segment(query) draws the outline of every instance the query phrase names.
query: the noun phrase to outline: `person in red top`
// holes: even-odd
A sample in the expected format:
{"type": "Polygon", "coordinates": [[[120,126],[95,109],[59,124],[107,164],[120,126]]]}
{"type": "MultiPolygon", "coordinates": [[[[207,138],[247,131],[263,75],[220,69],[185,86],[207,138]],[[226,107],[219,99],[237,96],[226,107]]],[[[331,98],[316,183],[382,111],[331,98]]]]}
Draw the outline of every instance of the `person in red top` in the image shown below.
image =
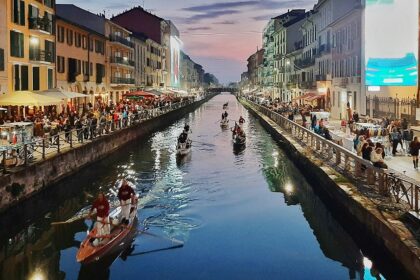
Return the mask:
{"type": "Polygon", "coordinates": [[[131,205],[135,203],[135,193],[132,187],[128,184],[126,180],[123,180],[118,192],[118,198],[120,202],[121,207],[122,223],[124,223],[128,224],[129,222],[130,213],[131,205]]]}
{"type": "Polygon", "coordinates": [[[91,208],[89,213],[89,217],[91,217],[93,211],[96,210],[97,217],[97,221],[95,226],[97,229],[97,235],[100,236],[109,235],[110,233],[110,224],[108,215],[109,215],[110,206],[108,201],[105,196],[102,192],[100,192],[97,198],[94,202],[91,208]]]}

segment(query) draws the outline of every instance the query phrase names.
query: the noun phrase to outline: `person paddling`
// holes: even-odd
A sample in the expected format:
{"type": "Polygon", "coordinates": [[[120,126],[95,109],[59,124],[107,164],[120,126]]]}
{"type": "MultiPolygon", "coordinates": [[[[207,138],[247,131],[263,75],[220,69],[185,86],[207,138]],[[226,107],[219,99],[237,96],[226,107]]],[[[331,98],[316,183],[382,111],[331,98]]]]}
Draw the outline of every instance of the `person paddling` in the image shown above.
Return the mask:
{"type": "MultiPolygon", "coordinates": [[[[105,236],[110,234],[109,212],[110,208],[109,203],[105,196],[103,192],[99,192],[97,199],[94,201],[89,213],[89,218],[91,218],[93,211],[96,210],[97,220],[95,226],[97,230],[97,234],[100,238],[99,239],[102,240],[104,235],[105,236]]],[[[97,246],[99,244],[99,240],[96,243],[97,246]]]]}
{"type": "Polygon", "coordinates": [[[129,221],[131,205],[135,203],[135,193],[132,187],[128,184],[126,180],[123,180],[118,192],[118,198],[120,202],[122,219],[121,222],[127,224],[129,223],[129,221]]]}
{"type": "Polygon", "coordinates": [[[245,123],[245,120],[241,115],[239,119],[239,124],[241,125],[245,123]]]}

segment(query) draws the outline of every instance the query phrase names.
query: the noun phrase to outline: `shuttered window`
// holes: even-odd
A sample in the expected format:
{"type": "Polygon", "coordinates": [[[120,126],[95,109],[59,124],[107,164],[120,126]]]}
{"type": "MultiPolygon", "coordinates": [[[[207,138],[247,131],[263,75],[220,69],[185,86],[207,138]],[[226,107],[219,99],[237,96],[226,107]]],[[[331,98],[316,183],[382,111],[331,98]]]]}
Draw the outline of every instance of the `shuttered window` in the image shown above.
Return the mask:
{"type": "Polygon", "coordinates": [[[23,34],[18,32],[12,31],[10,31],[10,38],[11,56],[14,57],[18,57],[23,58],[24,56],[24,38],[23,34]]]}
{"type": "Polygon", "coordinates": [[[4,49],[0,49],[0,71],[4,71],[5,69],[4,53],[4,49]]]}
{"type": "Polygon", "coordinates": [[[35,91],[39,91],[40,89],[40,71],[39,67],[33,67],[32,70],[32,77],[33,83],[32,83],[34,92],[35,91]]]}
{"type": "Polygon", "coordinates": [[[54,86],[54,78],[53,69],[48,69],[48,89],[52,89],[54,86]]]}
{"type": "Polygon", "coordinates": [[[29,76],[28,66],[26,65],[22,65],[21,68],[21,90],[29,90],[29,76]]]}
{"type": "Polygon", "coordinates": [[[16,24],[21,25],[25,25],[25,2],[22,0],[12,0],[12,21],[16,24]]]}

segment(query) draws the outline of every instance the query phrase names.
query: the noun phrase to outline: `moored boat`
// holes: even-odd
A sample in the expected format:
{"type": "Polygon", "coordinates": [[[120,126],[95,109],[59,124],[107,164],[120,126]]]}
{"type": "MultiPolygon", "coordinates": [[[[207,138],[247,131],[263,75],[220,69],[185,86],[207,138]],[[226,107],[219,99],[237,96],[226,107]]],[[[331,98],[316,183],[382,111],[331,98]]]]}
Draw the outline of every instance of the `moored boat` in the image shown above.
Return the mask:
{"type": "Polygon", "coordinates": [[[116,208],[110,213],[109,218],[112,229],[109,235],[103,236],[98,236],[96,227],[90,232],[82,243],[76,257],[77,261],[83,264],[90,264],[98,262],[108,256],[119,251],[123,251],[130,240],[134,239],[137,233],[137,227],[138,223],[137,214],[137,205],[132,205],[130,212],[129,224],[119,224],[119,217],[121,212],[121,208],[120,206],[116,208]]]}

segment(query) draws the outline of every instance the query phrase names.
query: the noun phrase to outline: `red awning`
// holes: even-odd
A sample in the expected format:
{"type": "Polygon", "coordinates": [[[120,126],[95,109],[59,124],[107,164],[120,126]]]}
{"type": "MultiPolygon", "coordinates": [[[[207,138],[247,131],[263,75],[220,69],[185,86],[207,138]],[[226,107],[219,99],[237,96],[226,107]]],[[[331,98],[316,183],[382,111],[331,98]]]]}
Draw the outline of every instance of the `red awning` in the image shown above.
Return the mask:
{"type": "Polygon", "coordinates": [[[127,98],[132,97],[137,97],[150,98],[154,98],[157,96],[154,94],[149,92],[143,91],[137,91],[133,92],[129,92],[123,95],[127,98]]]}
{"type": "Polygon", "coordinates": [[[323,98],[326,94],[315,94],[311,96],[310,96],[304,99],[307,101],[311,102],[316,100],[319,99],[323,98]]]}

